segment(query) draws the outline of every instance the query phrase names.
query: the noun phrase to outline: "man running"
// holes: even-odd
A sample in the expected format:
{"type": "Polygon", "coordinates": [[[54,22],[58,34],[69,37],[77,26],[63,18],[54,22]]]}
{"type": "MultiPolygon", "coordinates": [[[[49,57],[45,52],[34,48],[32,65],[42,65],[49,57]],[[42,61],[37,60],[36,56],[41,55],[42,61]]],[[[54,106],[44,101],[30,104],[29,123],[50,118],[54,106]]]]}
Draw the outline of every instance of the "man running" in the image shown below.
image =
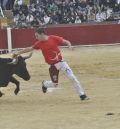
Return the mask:
{"type": "Polygon", "coordinates": [[[67,63],[63,59],[60,51],[58,47],[61,44],[65,44],[70,48],[72,48],[70,41],[66,40],[62,37],[57,36],[53,35],[47,35],[45,32],[44,28],[38,28],[35,32],[36,39],[38,40],[38,41],[34,43],[31,47],[26,48],[13,54],[13,57],[15,57],[21,54],[33,51],[34,49],[41,50],[44,57],[45,61],[49,66],[49,72],[51,79],[50,81],[45,80],[45,81],[42,82],[42,89],[43,93],[46,93],[48,88],[57,87],[58,83],[58,81],[59,71],[63,71],[68,78],[72,81],[73,85],[77,92],[81,100],[85,100],[89,99],[84,92],[84,91],[80,83],[76,77],[67,63]]]}

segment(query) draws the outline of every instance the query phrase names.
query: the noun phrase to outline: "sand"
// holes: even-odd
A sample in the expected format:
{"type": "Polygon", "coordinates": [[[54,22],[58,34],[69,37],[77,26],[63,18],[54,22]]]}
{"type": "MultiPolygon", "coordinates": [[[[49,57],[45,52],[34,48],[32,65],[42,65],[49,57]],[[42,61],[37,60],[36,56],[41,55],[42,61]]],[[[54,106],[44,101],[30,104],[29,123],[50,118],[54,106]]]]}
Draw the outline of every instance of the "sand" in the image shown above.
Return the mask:
{"type": "MultiPolygon", "coordinates": [[[[20,81],[21,85],[21,90],[17,96],[14,94],[15,84],[10,83],[8,87],[0,89],[6,94],[0,98],[0,129],[120,129],[120,45],[114,46],[78,47],[72,51],[66,48],[61,48],[61,50],[65,60],[66,60],[81,83],[84,88],[85,92],[90,98],[90,100],[82,102],[76,92],[72,85],[71,81],[62,73],[60,73],[59,82],[59,87],[45,94],[42,93],[41,88],[41,82],[46,79],[49,80],[48,67],[45,63],[43,58],[40,52],[36,51],[31,59],[27,60],[27,66],[31,75],[31,80],[27,82],[23,80],[16,76],[16,78],[20,81]]],[[[0,57],[8,57],[11,55],[0,55],[0,57]]]]}

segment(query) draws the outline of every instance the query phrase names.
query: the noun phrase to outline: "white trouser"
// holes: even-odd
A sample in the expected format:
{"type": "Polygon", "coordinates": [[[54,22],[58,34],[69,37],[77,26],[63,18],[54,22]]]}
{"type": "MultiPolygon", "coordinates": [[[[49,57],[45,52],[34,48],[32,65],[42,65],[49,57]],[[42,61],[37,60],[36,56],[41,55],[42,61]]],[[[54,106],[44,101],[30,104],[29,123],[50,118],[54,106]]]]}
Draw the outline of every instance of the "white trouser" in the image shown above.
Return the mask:
{"type": "MultiPolygon", "coordinates": [[[[70,80],[72,81],[73,85],[77,92],[79,96],[84,95],[84,91],[80,83],[76,77],[73,73],[71,69],[67,63],[63,61],[64,62],[59,62],[55,64],[54,64],[59,71],[63,71],[70,80]]],[[[56,87],[55,86],[57,85],[51,81],[44,81],[44,84],[46,88],[56,87]]]]}

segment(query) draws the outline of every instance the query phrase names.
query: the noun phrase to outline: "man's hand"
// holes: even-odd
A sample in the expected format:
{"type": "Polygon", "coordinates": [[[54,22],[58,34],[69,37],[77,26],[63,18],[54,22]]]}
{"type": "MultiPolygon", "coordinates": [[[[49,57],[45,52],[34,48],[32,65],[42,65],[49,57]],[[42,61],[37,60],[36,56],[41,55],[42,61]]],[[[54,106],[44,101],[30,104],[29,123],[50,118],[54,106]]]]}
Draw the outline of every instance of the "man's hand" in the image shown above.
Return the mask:
{"type": "Polygon", "coordinates": [[[70,42],[71,41],[65,40],[62,42],[67,45],[69,49],[70,48],[72,51],[73,49],[73,47],[70,42]]]}
{"type": "Polygon", "coordinates": [[[33,48],[31,47],[27,47],[29,48],[25,48],[22,50],[18,51],[12,54],[14,55],[11,57],[16,58],[20,55],[28,52],[32,52],[33,50],[33,48]]]}
{"type": "Polygon", "coordinates": [[[73,46],[69,46],[70,51],[71,50],[74,50],[74,47],[73,46]]]}
{"type": "Polygon", "coordinates": [[[20,55],[17,53],[13,53],[12,55],[12,59],[13,57],[14,59],[18,57],[20,55]]]}

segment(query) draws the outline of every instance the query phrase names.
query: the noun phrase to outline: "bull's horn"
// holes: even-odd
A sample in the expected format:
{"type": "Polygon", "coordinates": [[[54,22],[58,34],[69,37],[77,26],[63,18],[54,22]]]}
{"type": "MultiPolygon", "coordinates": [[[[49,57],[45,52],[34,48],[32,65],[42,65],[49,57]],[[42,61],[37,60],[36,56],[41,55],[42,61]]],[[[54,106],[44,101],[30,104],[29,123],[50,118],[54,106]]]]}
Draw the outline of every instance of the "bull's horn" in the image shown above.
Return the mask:
{"type": "Polygon", "coordinates": [[[30,54],[29,55],[24,57],[24,59],[27,59],[31,57],[33,53],[34,52],[30,52],[30,54]]]}
{"type": "Polygon", "coordinates": [[[18,56],[17,58],[13,58],[12,62],[8,63],[9,64],[17,64],[18,62],[18,56]]]}

